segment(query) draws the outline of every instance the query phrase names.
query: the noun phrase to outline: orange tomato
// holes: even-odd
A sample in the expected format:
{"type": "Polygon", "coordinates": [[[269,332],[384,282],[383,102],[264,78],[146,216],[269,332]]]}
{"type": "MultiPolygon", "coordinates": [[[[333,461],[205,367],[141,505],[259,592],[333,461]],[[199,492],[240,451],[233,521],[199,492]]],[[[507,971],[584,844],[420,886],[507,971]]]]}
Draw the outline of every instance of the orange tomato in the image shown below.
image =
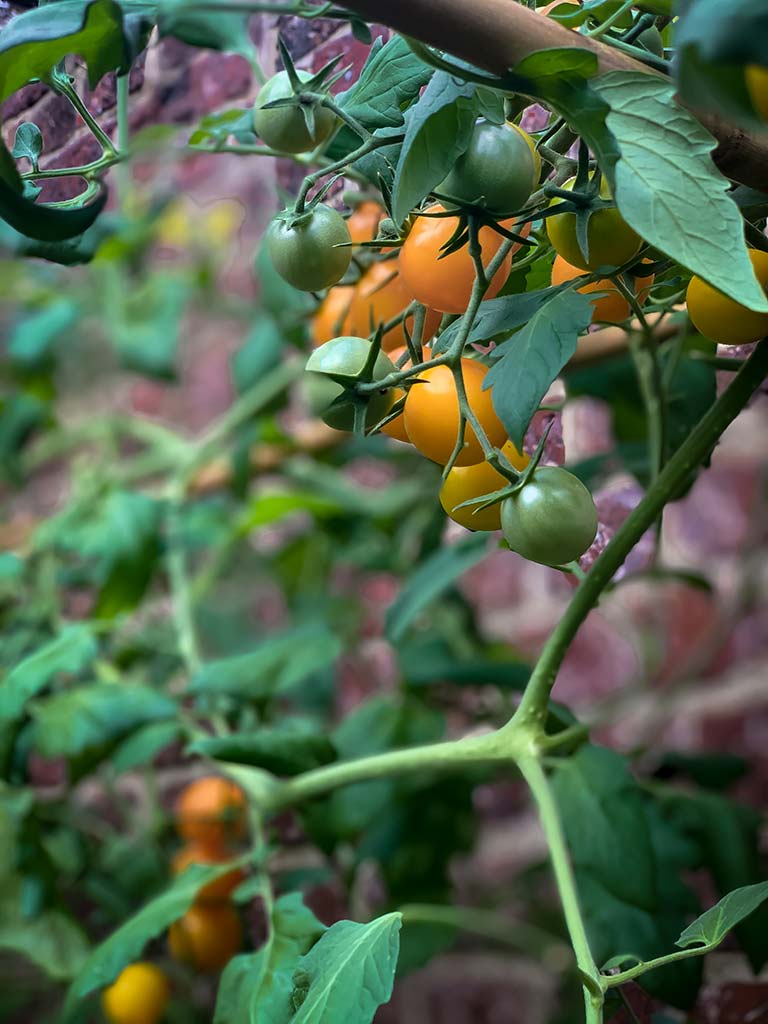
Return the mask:
{"type": "Polygon", "coordinates": [[[218,972],[242,949],[243,931],[239,916],[230,904],[193,905],[183,917],[171,925],[168,937],[171,956],[203,972],[218,972]]]}
{"type": "MultiPolygon", "coordinates": [[[[399,259],[400,271],[404,285],[411,298],[415,298],[429,308],[445,313],[462,314],[467,308],[475,279],[475,270],[467,246],[442,258],[441,249],[451,238],[457,229],[459,216],[419,216],[401,248],[399,259]]],[[[481,228],[479,234],[483,262],[486,266],[496,253],[504,240],[501,234],[486,226],[481,228]]],[[[491,298],[498,294],[510,272],[513,252],[521,246],[516,245],[504,260],[492,280],[485,297],[491,298]]],[[[427,213],[441,213],[444,209],[439,203],[428,208],[427,213]]],[[[531,230],[528,224],[517,233],[526,234],[531,230]]],[[[503,227],[512,228],[512,221],[502,221],[503,227]]]]}
{"type": "Polygon", "coordinates": [[[349,315],[355,289],[355,285],[339,285],[329,290],[312,317],[310,330],[313,347],[318,347],[328,341],[341,335],[347,335],[353,333],[349,328],[349,315]]]}
{"type": "Polygon", "coordinates": [[[176,814],[177,830],[182,837],[201,846],[219,850],[228,842],[242,839],[246,831],[246,802],[244,793],[233,781],[217,776],[207,776],[194,781],[183,790],[176,804],[176,814]]]}
{"type": "MultiPolygon", "coordinates": [[[[172,869],[175,874],[180,874],[192,864],[213,865],[225,863],[232,858],[232,854],[225,849],[215,850],[209,847],[193,844],[189,844],[177,852],[172,861],[172,869]]],[[[234,890],[245,878],[244,872],[237,867],[205,885],[199,890],[195,903],[207,903],[226,902],[234,890]]]]}
{"type": "MultiPolygon", "coordinates": [[[[457,439],[460,419],[458,399],[452,370],[445,366],[437,366],[421,372],[418,377],[424,383],[414,384],[409,390],[404,409],[404,424],[409,439],[420,452],[433,461],[443,465],[449,461],[457,439]]],[[[499,448],[506,440],[506,432],[493,407],[490,391],[483,391],[482,386],[487,370],[485,366],[471,359],[462,359],[461,364],[468,403],[493,445],[499,448]]],[[[484,460],[483,450],[472,429],[468,424],[465,429],[464,446],[455,464],[459,466],[467,466],[484,460]]]]}
{"type": "MultiPolygon", "coordinates": [[[[381,432],[394,439],[406,443],[410,443],[410,440],[406,432],[403,412],[381,428],[381,432]]],[[[389,352],[389,356],[392,362],[396,364],[402,355],[406,353],[407,349],[403,346],[389,352]]],[[[394,403],[400,401],[406,394],[405,390],[397,387],[394,391],[394,403]]],[[[399,369],[406,369],[410,364],[410,359],[407,359],[399,369]]]]}
{"type": "Polygon", "coordinates": [[[379,223],[385,215],[383,208],[377,203],[367,199],[355,209],[347,219],[347,226],[349,230],[352,242],[357,244],[373,240],[377,235],[379,223]]]}
{"type": "Polygon", "coordinates": [[[163,972],[153,964],[145,962],[136,962],[125,967],[112,984],[103,991],[101,999],[104,1015],[111,1024],[156,1024],[162,1016],[169,999],[169,988],[167,979],[163,972]]]}
{"type": "MultiPolygon", "coordinates": [[[[599,281],[584,285],[577,290],[584,295],[603,291],[608,293],[594,299],[592,304],[594,309],[592,322],[622,323],[631,316],[631,306],[609,278],[599,281]]],[[[573,266],[560,256],[556,256],[553,266],[551,280],[552,285],[560,285],[581,276],[585,271],[573,266]]],[[[654,280],[653,275],[642,278],[637,278],[635,282],[638,300],[642,304],[645,300],[654,280]]]]}
{"type": "MultiPolygon", "coordinates": [[[[482,509],[470,505],[458,508],[465,501],[500,490],[510,482],[487,462],[482,462],[464,467],[456,466],[451,469],[443,483],[440,493],[440,503],[449,517],[465,528],[476,531],[493,531],[501,529],[501,502],[482,509]]],[[[501,450],[513,467],[521,471],[527,466],[530,460],[527,455],[518,451],[511,441],[506,441],[501,450]]]]}
{"type": "MultiPolygon", "coordinates": [[[[372,264],[363,275],[355,288],[347,322],[350,334],[361,337],[367,337],[381,324],[385,324],[400,314],[413,301],[398,272],[397,261],[388,260],[372,264]]],[[[407,341],[402,321],[386,332],[382,339],[382,348],[386,353],[405,345],[407,341]]],[[[433,337],[440,323],[441,315],[433,310],[427,310],[424,325],[422,341],[428,341],[433,337]]],[[[413,332],[413,316],[406,318],[409,332],[413,332]]]]}

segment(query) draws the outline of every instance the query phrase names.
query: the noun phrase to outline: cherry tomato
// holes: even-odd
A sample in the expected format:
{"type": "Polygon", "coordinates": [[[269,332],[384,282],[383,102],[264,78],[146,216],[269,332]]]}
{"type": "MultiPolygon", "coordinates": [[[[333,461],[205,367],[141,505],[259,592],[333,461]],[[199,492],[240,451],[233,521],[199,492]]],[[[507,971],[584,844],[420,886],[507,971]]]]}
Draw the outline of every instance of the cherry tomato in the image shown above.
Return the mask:
{"type": "Polygon", "coordinates": [[[768,67],[756,65],[751,65],[746,68],[746,82],[748,91],[754,107],[756,111],[762,119],[768,121],[768,67]]]}
{"type": "Polygon", "coordinates": [[[377,237],[379,223],[385,217],[385,212],[379,204],[370,200],[365,200],[350,215],[346,221],[352,242],[358,244],[370,241],[377,237]]]}
{"type": "Polygon", "coordinates": [[[288,211],[272,220],[267,232],[267,249],[275,269],[289,284],[298,289],[308,291],[318,291],[332,286],[342,278],[349,266],[351,260],[350,235],[345,221],[339,212],[322,203],[315,206],[298,219],[294,213],[288,211]]]}
{"type": "MultiPolygon", "coordinates": [[[[310,407],[314,413],[321,416],[328,425],[340,430],[352,430],[354,426],[354,407],[351,403],[341,406],[330,407],[335,400],[344,393],[344,386],[329,375],[348,379],[350,383],[357,377],[364,367],[371,349],[371,342],[366,338],[343,336],[332,340],[314,350],[306,365],[305,383],[310,407]]],[[[370,429],[386,416],[395,399],[393,389],[380,392],[372,392],[368,401],[365,418],[366,429],[370,429]]],[[[386,354],[379,351],[374,366],[374,379],[380,379],[394,371],[395,367],[386,354]]]]}
{"type": "MultiPolygon", "coordinates": [[[[171,863],[174,874],[180,874],[192,864],[209,865],[223,864],[232,859],[232,853],[225,849],[217,850],[210,847],[196,844],[191,844],[178,851],[171,863]]],[[[245,875],[242,869],[235,868],[200,888],[195,903],[207,903],[226,902],[237,887],[244,880],[245,875]]]]}
{"type": "Polygon", "coordinates": [[[147,962],[137,962],[124,968],[113,983],[103,991],[101,998],[102,1008],[107,1019],[112,1024],[155,1024],[161,1019],[169,999],[169,987],[165,974],[156,966],[147,962]]]}
{"type": "Polygon", "coordinates": [[[338,285],[329,291],[318,307],[312,317],[310,330],[313,346],[316,347],[338,336],[352,333],[349,328],[349,313],[355,289],[354,285],[338,285]]]}
{"type": "MultiPolygon", "coordinates": [[[[399,274],[397,261],[387,260],[374,263],[363,275],[355,288],[348,319],[349,334],[363,337],[372,333],[381,324],[386,324],[400,314],[413,301],[399,274]]],[[[382,349],[387,352],[406,344],[405,330],[402,322],[389,329],[382,339],[382,349]]],[[[440,324],[441,314],[433,310],[427,310],[424,322],[422,342],[430,341],[440,324]]],[[[406,321],[409,332],[413,334],[413,316],[409,316],[406,321]]]]}
{"type": "Polygon", "coordinates": [[[242,948],[243,934],[241,922],[236,910],[229,903],[193,905],[183,917],[171,925],[168,936],[171,955],[176,959],[189,965],[202,972],[216,972],[222,969],[242,948]]]}
{"type": "Polygon", "coordinates": [[[229,842],[241,840],[246,834],[246,802],[244,793],[233,781],[217,776],[207,776],[190,783],[182,792],[177,802],[175,811],[177,828],[180,835],[187,840],[216,851],[229,842]]]}
{"type": "MultiPolygon", "coordinates": [[[[452,216],[433,217],[419,216],[401,249],[399,263],[402,280],[410,295],[429,308],[449,313],[462,314],[468,305],[475,279],[474,265],[466,246],[441,259],[441,249],[451,238],[458,226],[459,218],[452,216]]],[[[484,265],[488,264],[503,242],[503,237],[488,226],[480,228],[479,237],[484,265]]],[[[485,297],[490,298],[496,296],[509,275],[512,260],[510,252],[494,276],[485,297]]],[[[445,209],[439,204],[430,207],[427,213],[440,213],[445,209]]],[[[511,227],[511,221],[502,222],[505,227],[511,227]]],[[[520,227],[518,234],[527,233],[520,227]]]]}
{"type": "MultiPolygon", "coordinates": [[[[608,292],[593,300],[593,322],[622,323],[631,316],[631,309],[629,304],[610,279],[606,279],[582,286],[577,290],[583,294],[591,294],[597,292],[608,292]]],[[[552,285],[560,285],[580,276],[585,272],[567,263],[562,257],[557,256],[553,264],[551,280],[552,285]]],[[[635,284],[638,300],[642,304],[646,299],[654,278],[650,276],[636,279],[635,284]]]]}
{"type": "Polygon", "coordinates": [[[518,125],[513,122],[507,122],[507,126],[517,132],[523,138],[530,150],[533,158],[534,166],[534,184],[538,182],[541,176],[542,166],[541,156],[536,146],[536,142],[532,136],[518,125]]]}
{"type": "Polygon", "coordinates": [[[452,170],[436,190],[465,203],[479,206],[500,215],[521,209],[532,192],[536,179],[534,162],[531,148],[516,128],[506,125],[496,125],[481,118],[475,125],[467,150],[455,161],[452,170]]]}
{"type": "MultiPolygon", "coordinates": [[[[405,429],[411,442],[426,457],[442,465],[449,461],[457,440],[460,416],[458,400],[452,371],[447,366],[437,366],[419,373],[420,383],[413,385],[408,392],[404,410],[405,429]]],[[[487,370],[485,366],[471,359],[462,359],[461,363],[468,402],[492,444],[499,448],[506,440],[506,432],[493,407],[490,390],[483,391],[482,386],[487,370]]],[[[455,464],[460,467],[484,461],[484,453],[471,427],[467,424],[464,439],[464,446],[455,464]]]]}
{"type": "MultiPolygon", "coordinates": [[[[405,428],[403,412],[382,427],[381,432],[394,439],[406,443],[411,443],[405,428]]],[[[410,358],[404,361],[403,365],[398,367],[399,360],[408,350],[404,346],[387,353],[395,367],[403,370],[411,366],[410,358]]],[[[393,388],[393,405],[405,397],[406,391],[401,388],[393,388]]]]}
{"type": "Polygon", "coordinates": [[[566,470],[558,467],[538,467],[530,481],[501,504],[501,525],[510,548],[529,560],[551,566],[564,565],[580,557],[592,545],[598,526],[597,512],[590,492],[580,480],[566,470]]]}
{"type": "MultiPolygon", "coordinates": [[[[487,462],[483,462],[463,467],[456,466],[451,469],[443,483],[440,493],[440,502],[447,515],[456,522],[467,529],[478,531],[494,531],[501,529],[501,504],[497,503],[486,508],[478,510],[476,506],[456,507],[471,499],[500,490],[510,482],[487,462]]],[[[522,471],[529,462],[528,456],[519,452],[511,441],[507,441],[500,450],[514,468],[522,471]]]]}
{"type": "MultiPolygon", "coordinates": [[[[267,145],[280,152],[295,154],[314,150],[332,134],[336,124],[336,117],[332,111],[320,106],[315,106],[315,125],[313,133],[308,128],[301,110],[297,107],[279,107],[267,110],[262,108],[268,103],[295,95],[286,71],[276,73],[260,90],[254,106],[254,131],[267,145]]],[[[298,70],[297,75],[303,83],[313,77],[309,71],[298,70]]]]}
{"type": "MultiPolygon", "coordinates": [[[[758,340],[768,335],[768,313],[755,312],[726,296],[695,275],[689,283],[686,299],[689,315],[696,329],[705,336],[721,344],[730,345],[744,344],[758,340]]],[[[768,295],[768,253],[758,250],[750,250],[749,255],[757,278],[768,295]]]]}
{"type": "MultiPolygon", "coordinates": [[[[587,232],[590,258],[585,257],[580,248],[576,234],[576,213],[555,214],[545,219],[548,236],[556,252],[574,267],[593,270],[603,266],[619,266],[631,259],[641,248],[642,240],[626,223],[616,208],[607,208],[593,213],[589,219],[587,232]]],[[[609,199],[611,195],[609,187],[604,177],[601,182],[600,193],[602,198],[609,199]]],[[[572,190],[575,179],[571,179],[562,186],[566,190],[572,190]]],[[[563,201],[555,196],[549,206],[555,207],[563,201]]]]}

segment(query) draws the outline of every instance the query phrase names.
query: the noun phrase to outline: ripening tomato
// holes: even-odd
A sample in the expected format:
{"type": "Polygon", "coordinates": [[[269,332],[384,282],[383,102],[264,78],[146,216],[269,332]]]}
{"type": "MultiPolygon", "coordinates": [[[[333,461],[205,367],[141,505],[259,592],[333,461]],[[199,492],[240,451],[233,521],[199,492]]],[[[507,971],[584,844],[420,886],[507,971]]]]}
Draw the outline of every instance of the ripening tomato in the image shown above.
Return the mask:
{"type": "MultiPolygon", "coordinates": [[[[344,385],[333,377],[347,379],[350,385],[363,370],[371,350],[371,343],[368,339],[351,336],[343,336],[331,340],[315,350],[307,361],[305,379],[307,396],[312,412],[320,416],[328,425],[340,430],[352,430],[354,426],[354,406],[351,401],[343,405],[332,405],[344,392],[344,385]]],[[[365,426],[370,429],[386,416],[395,400],[393,390],[370,393],[365,412],[365,426]]],[[[374,366],[374,380],[384,378],[396,368],[384,352],[379,351],[374,366]]]]}
{"type": "Polygon", "coordinates": [[[338,336],[352,333],[349,329],[349,313],[355,288],[353,285],[339,285],[330,289],[313,314],[310,326],[310,330],[313,347],[317,347],[338,336]]]}
{"type": "MultiPolygon", "coordinates": [[[[380,428],[380,432],[396,440],[406,443],[411,443],[405,428],[404,417],[402,412],[392,420],[380,428]]],[[[396,367],[401,370],[409,368],[411,364],[410,358],[406,359],[401,366],[397,365],[401,357],[406,354],[408,348],[404,346],[393,350],[388,353],[389,358],[396,367]]],[[[395,387],[393,391],[393,406],[405,397],[406,392],[403,388],[395,387]]]]}
{"type": "Polygon", "coordinates": [[[156,1024],[162,1017],[169,999],[169,986],[165,974],[156,966],[147,962],[136,962],[124,968],[113,983],[103,991],[101,998],[102,1008],[107,1019],[112,1024],[156,1024]]]}
{"type": "MultiPolygon", "coordinates": [[[[312,151],[330,136],[336,124],[336,117],[332,110],[316,105],[314,130],[310,132],[301,109],[297,106],[286,106],[269,109],[263,109],[268,103],[295,95],[286,71],[281,71],[268,80],[260,89],[254,105],[254,131],[267,145],[280,152],[293,154],[312,151]]],[[[302,82],[306,82],[313,76],[307,70],[298,70],[297,75],[302,82]]]]}
{"type": "MultiPolygon", "coordinates": [[[[467,308],[475,279],[475,270],[467,246],[441,258],[441,251],[455,233],[459,223],[458,216],[418,216],[400,251],[399,263],[402,279],[411,296],[430,308],[445,313],[462,314],[467,308]]],[[[504,241],[501,235],[488,226],[480,228],[479,237],[484,265],[488,264],[504,241]]],[[[521,246],[515,245],[493,277],[485,297],[491,298],[497,295],[509,275],[513,253],[521,246]]],[[[525,237],[531,229],[529,223],[513,229],[525,237]]],[[[440,213],[445,210],[440,204],[430,206],[426,213],[440,213]]],[[[514,227],[512,221],[503,221],[502,225],[510,230],[514,227]]]]}
{"type": "Polygon", "coordinates": [[[233,781],[217,776],[206,776],[191,783],[182,791],[175,808],[177,830],[182,837],[191,842],[216,850],[230,842],[241,840],[246,833],[246,801],[244,793],[233,781]]]}
{"type": "MultiPolygon", "coordinates": [[[[593,300],[593,322],[622,323],[631,316],[631,306],[609,278],[582,286],[577,290],[583,294],[602,292],[607,293],[593,300]]],[[[552,285],[560,285],[580,276],[585,272],[567,263],[562,257],[557,256],[553,265],[551,279],[552,285]]],[[[635,279],[635,284],[638,301],[642,304],[646,298],[655,278],[649,277],[635,279]]]]}
{"type": "MultiPolygon", "coordinates": [[[[179,850],[172,860],[172,869],[174,874],[180,874],[191,865],[196,864],[209,866],[226,863],[232,859],[232,853],[224,848],[219,850],[198,844],[190,844],[179,850]]],[[[200,889],[196,897],[195,903],[208,903],[225,902],[246,876],[241,868],[233,868],[232,870],[208,883],[200,889]]]]}
{"type": "Polygon", "coordinates": [[[299,218],[291,211],[285,211],[274,218],[267,231],[266,239],[268,252],[273,265],[280,276],[295,288],[307,291],[319,291],[337,284],[347,271],[351,260],[350,235],[345,221],[339,212],[320,202],[299,218]]]}
{"type": "MultiPolygon", "coordinates": [[[[638,253],[642,245],[642,239],[626,223],[616,208],[607,208],[593,212],[589,219],[587,231],[589,252],[588,260],[582,252],[576,234],[576,214],[571,212],[551,215],[545,221],[548,236],[556,252],[571,265],[586,270],[595,270],[603,266],[621,266],[638,253]]],[[[600,187],[600,196],[605,199],[611,199],[610,189],[604,177],[600,187]]],[[[574,177],[561,186],[567,190],[572,190],[575,181],[574,177]]],[[[554,196],[549,207],[555,207],[564,200],[554,196]]]]}
{"type": "Polygon", "coordinates": [[[379,223],[385,217],[385,211],[378,203],[367,199],[358,205],[346,220],[352,242],[356,244],[372,241],[377,235],[379,223]]]}
{"type": "Polygon", "coordinates": [[[540,153],[536,147],[536,143],[533,137],[518,125],[513,122],[507,122],[507,126],[517,132],[523,138],[530,150],[534,163],[534,185],[538,182],[541,176],[542,164],[540,153]]]}
{"type": "Polygon", "coordinates": [[[747,88],[753,105],[756,111],[762,119],[768,121],[768,67],[756,65],[749,65],[745,71],[747,88]]]}
{"type": "MultiPolygon", "coordinates": [[[[347,322],[349,334],[364,337],[373,333],[380,324],[385,324],[397,317],[413,301],[399,274],[397,261],[387,260],[372,264],[362,276],[355,288],[347,322]]],[[[382,348],[386,353],[406,344],[405,330],[402,322],[389,329],[382,339],[382,348]]],[[[441,314],[433,310],[427,310],[424,322],[422,342],[430,341],[440,324],[441,314]]],[[[409,332],[413,334],[413,316],[409,316],[406,321],[409,332]]]]}
{"type": "MultiPolygon", "coordinates": [[[[689,315],[696,329],[705,336],[721,344],[736,345],[754,342],[768,335],[768,314],[753,311],[731,299],[695,275],[689,283],[686,298],[689,315]]],[[[758,250],[750,250],[749,255],[757,278],[768,295],[768,253],[758,250]]]]}
{"type": "Polygon", "coordinates": [[[201,972],[218,972],[241,950],[243,938],[242,926],[236,910],[228,903],[216,904],[194,905],[177,921],[170,926],[168,937],[171,955],[177,960],[188,964],[201,972]]]}
{"type": "Polygon", "coordinates": [[[501,525],[510,548],[529,560],[551,566],[564,565],[580,557],[591,545],[596,535],[598,523],[596,506],[588,489],[576,476],[561,467],[537,467],[530,481],[501,504],[501,525]]]}
{"type": "MultiPolygon", "coordinates": [[[[404,409],[405,430],[412,444],[426,457],[442,465],[448,463],[456,443],[460,420],[458,399],[452,370],[445,366],[436,366],[419,373],[421,383],[413,384],[408,392],[404,409]]],[[[465,388],[469,405],[494,447],[500,447],[506,440],[506,432],[493,407],[490,390],[482,391],[482,385],[488,368],[474,360],[462,359],[461,364],[465,388]]],[[[484,461],[483,450],[472,429],[468,424],[465,429],[464,446],[454,465],[465,466],[484,461]]]]}
{"type": "MultiPolygon", "coordinates": [[[[463,467],[457,465],[451,469],[443,483],[440,493],[440,502],[447,515],[456,522],[467,529],[478,531],[494,531],[501,529],[501,504],[497,503],[484,509],[478,509],[474,506],[456,507],[468,500],[500,490],[510,483],[507,478],[498,473],[488,462],[484,461],[479,463],[463,467]]],[[[527,466],[530,460],[524,453],[520,453],[511,441],[507,441],[502,447],[501,452],[512,466],[521,471],[527,466]]]]}
{"type": "Polygon", "coordinates": [[[530,195],[537,180],[531,147],[516,128],[507,124],[498,125],[481,118],[475,125],[467,150],[456,159],[450,172],[435,191],[467,204],[477,205],[497,215],[508,214],[521,209],[530,195]]]}

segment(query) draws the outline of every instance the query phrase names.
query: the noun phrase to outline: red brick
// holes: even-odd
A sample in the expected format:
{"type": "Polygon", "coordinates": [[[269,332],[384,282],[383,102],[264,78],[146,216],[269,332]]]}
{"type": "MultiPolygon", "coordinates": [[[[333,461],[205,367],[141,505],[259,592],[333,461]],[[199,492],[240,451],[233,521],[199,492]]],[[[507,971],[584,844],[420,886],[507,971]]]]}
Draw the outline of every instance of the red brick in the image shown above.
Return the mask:
{"type": "Polygon", "coordinates": [[[0,107],[0,120],[4,121],[21,115],[40,100],[49,91],[47,86],[42,83],[38,82],[23,87],[11,95],[0,107]]]}

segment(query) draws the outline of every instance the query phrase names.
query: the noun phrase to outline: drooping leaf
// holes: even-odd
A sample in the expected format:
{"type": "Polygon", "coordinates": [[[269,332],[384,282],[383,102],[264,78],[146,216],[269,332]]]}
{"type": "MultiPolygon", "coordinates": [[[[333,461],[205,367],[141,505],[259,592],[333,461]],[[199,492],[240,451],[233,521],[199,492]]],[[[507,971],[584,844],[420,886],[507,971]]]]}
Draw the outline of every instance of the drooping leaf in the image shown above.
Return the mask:
{"type": "MultiPolygon", "coordinates": [[[[559,289],[549,287],[482,301],[467,338],[467,343],[481,342],[509,334],[517,328],[529,322],[542,306],[546,304],[558,293],[559,289]]],[[[459,320],[450,325],[441,333],[432,346],[433,353],[438,353],[446,350],[462,328],[459,320]]]]}
{"type": "Polygon", "coordinates": [[[676,944],[682,948],[686,948],[700,944],[708,946],[715,946],[723,940],[729,931],[757,909],[768,897],[768,882],[762,882],[735,890],[724,897],[713,907],[707,910],[682,932],[676,944]]]}
{"type": "Polygon", "coordinates": [[[209,10],[202,8],[191,9],[185,0],[160,0],[158,7],[158,28],[161,36],[172,36],[189,45],[249,56],[253,51],[253,44],[248,33],[248,13],[223,11],[214,6],[209,10]]]}
{"type": "Polygon", "coordinates": [[[255,766],[280,775],[291,775],[306,771],[334,760],[335,752],[332,744],[326,735],[304,729],[291,728],[287,727],[264,728],[254,732],[238,732],[230,736],[206,738],[194,741],[189,748],[190,752],[221,760],[255,766]]]}
{"type": "Polygon", "coordinates": [[[96,656],[98,649],[95,638],[86,625],[77,624],[64,627],[59,635],[19,663],[0,684],[0,721],[13,721],[24,711],[26,703],[43,689],[58,673],[77,674],[87,667],[96,656]]]}
{"type": "Polygon", "coordinates": [[[104,187],[94,200],[83,206],[63,209],[43,204],[37,204],[16,191],[0,177],[0,217],[15,230],[29,238],[45,242],[62,242],[81,235],[92,226],[106,204],[107,191],[104,187]]]}

